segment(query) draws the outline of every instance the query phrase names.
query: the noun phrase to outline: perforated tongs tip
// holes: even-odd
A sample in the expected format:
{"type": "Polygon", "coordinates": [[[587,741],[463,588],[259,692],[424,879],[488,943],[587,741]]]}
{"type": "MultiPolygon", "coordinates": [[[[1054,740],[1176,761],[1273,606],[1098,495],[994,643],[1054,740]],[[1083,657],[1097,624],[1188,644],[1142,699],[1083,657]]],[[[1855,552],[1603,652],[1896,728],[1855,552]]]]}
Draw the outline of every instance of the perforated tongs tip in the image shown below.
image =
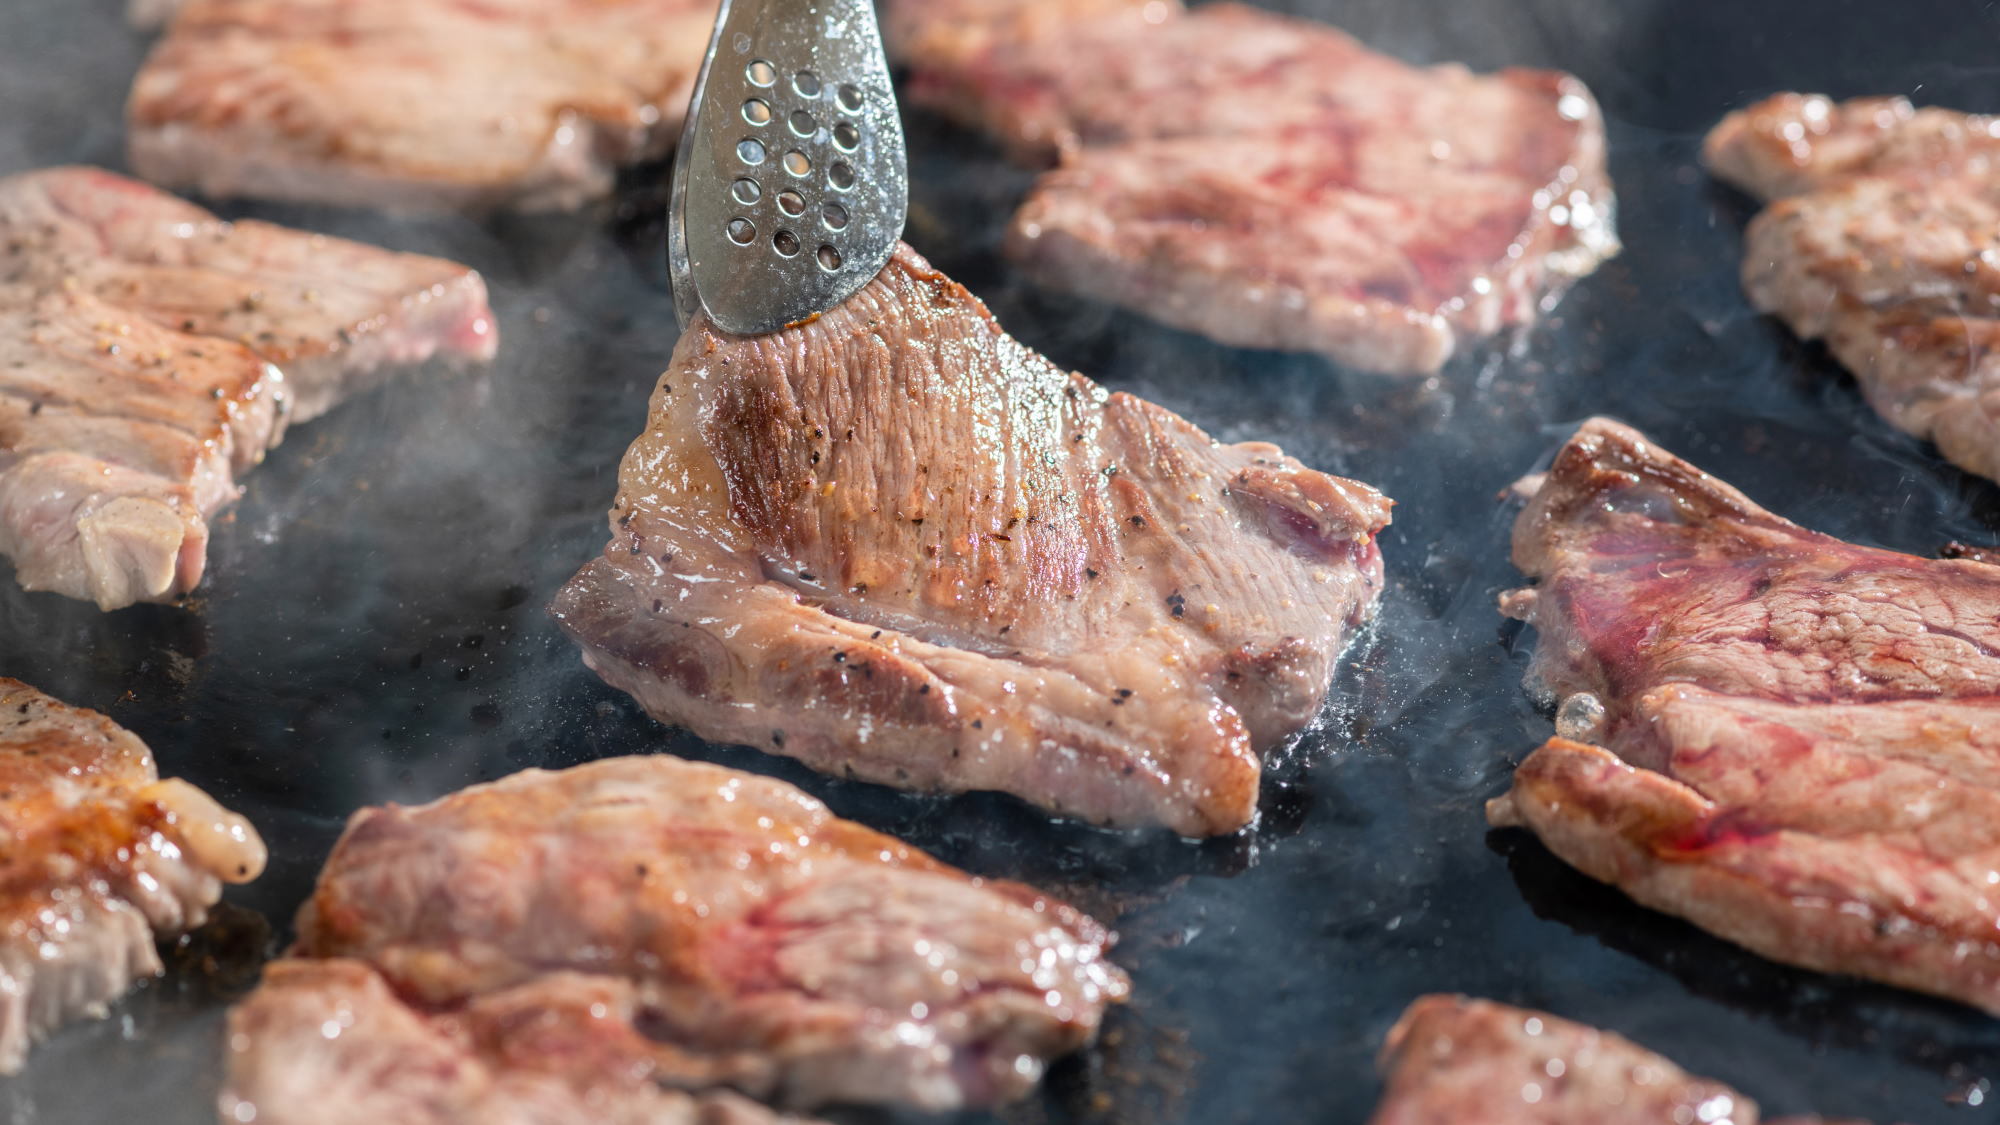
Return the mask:
{"type": "Polygon", "coordinates": [[[905,142],[872,0],[723,0],[674,166],[669,222],[669,261],[677,312],[684,327],[701,315],[725,332],[750,336],[779,330],[829,311],[873,279],[893,254],[906,222],[908,198],[905,142]]]}

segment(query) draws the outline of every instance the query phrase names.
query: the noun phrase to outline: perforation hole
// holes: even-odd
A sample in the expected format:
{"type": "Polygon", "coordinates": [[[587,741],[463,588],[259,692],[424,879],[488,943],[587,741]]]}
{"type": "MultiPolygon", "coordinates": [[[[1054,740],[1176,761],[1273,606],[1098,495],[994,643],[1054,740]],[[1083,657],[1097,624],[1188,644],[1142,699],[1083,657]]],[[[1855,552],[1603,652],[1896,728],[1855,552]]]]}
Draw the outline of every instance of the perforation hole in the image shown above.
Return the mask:
{"type": "Polygon", "coordinates": [[[798,239],[792,232],[785,230],[779,230],[773,238],[773,247],[779,255],[788,258],[796,256],[802,247],[798,239]]]}
{"type": "Polygon", "coordinates": [[[849,217],[846,209],[839,204],[830,202],[824,205],[822,211],[823,222],[828,229],[836,231],[845,229],[849,222],[849,217]]]}
{"type": "Polygon", "coordinates": [[[813,71],[801,71],[794,77],[793,87],[800,96],[810,99],[818,97],[822,90],[822,84],[820,79],[813,71]]]}
{"type": "Polygon", "coordinates": [[[802,195],[795,191],[787,190],[779,193],[776,198],[778,206],[783,213],[789,216],[799,216],[805,208],[805,201],[802,195]]]}
{"type": "Polygon", "coordinates": [[[863,106],[863,95],[859,88],[851,84],[841,85],[837,93],[836,100],[841,109],[850,113],[858,113],[863,106]]]}
{"type": "Polygon", "coordinates": [[[834,189],[842,191],[850,190],[854,186],[855,180],[855,175],[851,167],[843,162],[835,162],[829,170],[828,179],[830,184],[834,189]]]}
{"type": "Polygon", "coordinates": [[[803,177],[809,175],[812,170],[812,162],[802,151],[794,150],[785,154],[783,161],[783,166],[787,172],[796,177],[803,177]]]}
{"type": "Polygon", "coordinates": [[[732,196],[740,203],[747,205],[755,204],[761,199],[761,186],[753,179],[745,177],[736,180],[732,186],[732,196]]]}
{"type": "Polygon", "coordinates": [[[817,252],[817,259],[821,267],[828,272],[835,272],[841,267],[842,259],[837,249],[831,245],[821,245],[817,252]]]}
{"type": "Polygon", "coordinates": [[[777,77],[777,71],[774,65],[766,60],[759,59],[751,62],[746,69],[746,78],[750,84],[759,88],[768,88],[775,84],[777,77]]]}
{"type": "Polygon", "coordinates": [[[835,145],[843,151],[852,152],[859,146],[861,135],[859,128],[850,122],[840,122],[832,129],[832,137],[835,145]]]}
{"type": "Polygon", "coordinates": [[[760,165],[766,158],[767,153],[763,144],[754,138],[746,138],[738,142],[736,149],[737,156],[742,163],[752,166],[760,165]]]}
{"type": "Polygon", "coordinates": [[[731,241],[739,245],[748,245],[756,236],[756,230],[754,224],[747,219],[739,217],[730,220],[726,227],[726,232],[731,241]]]}
{"type": "Polygon", "coordinates": [[[790,115],[789,126],[794,135],[803,138],[808,138],[814,135],[818,127],[817,123],[810,113],[804,110],[796,110],[790,115]]]}
{"type": "Polygon", "coordinates": [[[760,127],[769,123],[772,118],[772,111],[769,105],[760,99],[753,98],[746,101],[742,107],[742,115],[749,124],[760,127]]]}

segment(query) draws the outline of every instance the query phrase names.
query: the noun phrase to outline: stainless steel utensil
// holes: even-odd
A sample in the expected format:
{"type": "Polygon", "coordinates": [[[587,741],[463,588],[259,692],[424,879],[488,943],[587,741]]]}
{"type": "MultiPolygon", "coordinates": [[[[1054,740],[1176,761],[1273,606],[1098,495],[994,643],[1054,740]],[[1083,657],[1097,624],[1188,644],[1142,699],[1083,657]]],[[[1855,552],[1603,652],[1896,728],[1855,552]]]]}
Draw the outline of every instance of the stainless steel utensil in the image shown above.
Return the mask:
{"type": "Polygon", "coordinates": [[[905,224],[908,203],[906,147],[872,0],[723,0],[708,55],[696,86],[673,175],[669,237],[669,258],[677,312],[684,327],[700,311],[725,332],[745,335],[771,332],[811,318],[841,303],[875,276],[891,256],[905,224]]]}

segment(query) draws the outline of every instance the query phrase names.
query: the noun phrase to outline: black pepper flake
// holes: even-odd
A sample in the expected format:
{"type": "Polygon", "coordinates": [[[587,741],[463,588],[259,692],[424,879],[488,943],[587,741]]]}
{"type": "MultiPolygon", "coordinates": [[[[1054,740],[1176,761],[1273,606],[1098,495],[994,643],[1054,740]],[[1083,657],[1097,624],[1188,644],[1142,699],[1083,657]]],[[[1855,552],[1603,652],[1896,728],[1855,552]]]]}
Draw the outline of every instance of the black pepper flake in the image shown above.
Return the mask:
{"type": "Polygon", "coordinates": [[[835,663],[845,663],[849,656],[844,652],[835,652],[832,658],[835,663]]]}
{"type": "Polygon", "coordinates": [[[931,686],[927,683],[926,683],[919,686],[918,693],[924,695],[930,694],[931,686]]]}
{"type": "Polygon", "coordinates": [[[1008,633],[1011,629],[1011,624],[1006,626],[1002,626],[999,630],[999,634],[1004,635],[1008,633]]]}
{"type": "Polygon", "coordinates": [[[1092,568],[1086,567],[1086,575],[1088,579],[1095,579],[1099,577],[1099,572],[1092,568]]]}
{"type": "Polygon", "coordinates": [[[775,746],[782,747],[785,745],[785,736],[783,730],[774,730],[771,736],[771,740],[775,746]]]}
{"type": "Polygon", "coordinates": [[[821,454],[817,451],[811,451],[809,458],[809,462],[814,465],[817,465],[821,459],[821,454]]]}
{"type": "Polygon", "coordinates": [[[808,582],[812,582],[816,581],[815,576],[809,572],[801,571],[799,576],[802,581],[808,582]]]}
{"type": "Polygon", "coordinates": [[[1185,597],[1177,592],[1166,597],[1167,604],[1171,607],[1171,615],[1177,618],[1183,617],[1185,613],[1185,597]]]}
{"type": "Polygon", "coordinates": [[[974,729],[983,729],[983,720],[975,719],[971,724],[974,729]]]}
{"type": "Polygon", "coordinates": [[[1129,518],[1129,523],[1136,528],[1142,528],[1146,525],[1143,517],[1139,515],[1134,515],[1129,518]]]}
{"type": "Polygon", "coordinates": [[[871,640],[879,639],[882,635],[882,630],[878,629],[871,634],[870,639],[871,640]]]}

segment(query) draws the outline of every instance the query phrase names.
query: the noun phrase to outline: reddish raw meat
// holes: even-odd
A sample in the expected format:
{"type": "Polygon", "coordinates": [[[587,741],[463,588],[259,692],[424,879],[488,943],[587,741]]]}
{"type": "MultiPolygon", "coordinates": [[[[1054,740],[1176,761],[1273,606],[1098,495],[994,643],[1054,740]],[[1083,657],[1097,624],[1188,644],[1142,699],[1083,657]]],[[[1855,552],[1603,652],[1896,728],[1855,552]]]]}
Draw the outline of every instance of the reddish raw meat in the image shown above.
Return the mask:
{"type": "Polygon", "coordinates": [[[1540,631],[1532,683],[1560,701],[1559,733],[1518,769],[1513,790],[1488,807],[1493,824],[1529,826],[1562,858],[1633,896],[1779,961],[1886,981],[2000,1011],[2000,705],[2000,569],[1978,562],[1918,558],[1842,542],[1789,524],[1617,423],[1593,419],[1566,445],[1515,526],[1514,561],[1538,583],[1503,599],[1503,608],[1540,631]]]}
{"type": "Polygon", "coordinates": [[[1334,28],[1234,4],[1216,4],[1182,15],[1176,5],[1009,5],[1035,13],[1034,22],[996,27],[941,18],[924,26],[944,48],[906,51],[913,98],[991,132],[1025,161],[1063,165],[1041,180],[1011,227],[1007,252],[1045,284],[1120,304],[1231,345],[1314,351],[1351,367],[1385,373],[1432,373],[1470,341],[1534,320],[1569,284],[1618,251],[1600,113],[1584,84],[1562,73],[1516,69],[1482,77],[1455,65],[1420,68],[1374,52],[1334,28]]]}
{"type": "MultiPolygon", "coordinates": [[[[900,1101],[935,1110],[987,1104],[1024,1094],[1048,1061],[1090,1041],[1107,1006],[1127,994],[1125,974],[1102,958],[1110,937],[1092,920],[1021,885],[976,880],[890,838],[834,817],[818,802],[782,782],[664,756],[608,760],[555,773],[532,770],[419,807],[366,808],[352,819],[299,918],[295,956],[314,960],[271,979],[293,991],[250,998],[236,1018],[260,1024],[303,1021],[310,1030],[343,1010],[320,993],[378,992],[376,973],[401,1002],[373,999],[387,1043],[429,1039],[425,1052],[477,1058],[454,1063],[576,1104],[654,1105],[656,1087],[729,1087],[791,1105],[900,1101]]],[[[296,1059],[297,1033],[251,1041],[231,1057],[231,1095],[257,1106],[295,1104],[298,1095],[421,1099],[435,1088],[435,1067],[387,1075],[379,1041],[296,1059]]]]}

